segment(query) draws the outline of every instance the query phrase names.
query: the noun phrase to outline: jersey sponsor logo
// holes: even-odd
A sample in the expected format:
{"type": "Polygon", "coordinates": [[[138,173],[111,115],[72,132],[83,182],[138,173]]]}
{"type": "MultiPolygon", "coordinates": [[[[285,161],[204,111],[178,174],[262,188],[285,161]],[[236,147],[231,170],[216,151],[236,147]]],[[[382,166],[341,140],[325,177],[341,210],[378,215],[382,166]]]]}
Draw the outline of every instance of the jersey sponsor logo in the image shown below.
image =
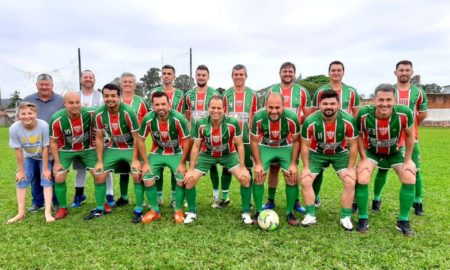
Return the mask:
{"type": "Polygon", "coordinates": [[[388,127],[381,127],[377,129],[379,130],[379,131],[382,136],[386,135],[388,131],[388,127]]]}
{"type": "Polygon", "coordinates": [[[212,152],[223,152],[228,149],[228,145],[226,143],[225,145],[217,146],[207,146],[208,150],[210,150],[212,152]]]}
{"type": "Polygon", "coordinates": [[[174,148],[178,147],[179,143],[178,144],[178,140],[174,139],[174,140],[167,141],[163,141],[157,140],[156,142],[159,147],[164,148],[174,148]]]}
{"type": "Polygon", "coordinates": [[[374,138],[370,138],[370,143],[376,147],[390,147],[397,144],[397,138],[392,139],[388,140],[378,140],[374,138]]]}
{"type": "Polygon", "coordinates": [[[228,116],[236,119],[241,122],[248,122],[249,120],[249,113],[245,112],[230,112],[232,113],[228,113],[228,116]]]}
{"type": "Polygon", "coordinates": [[[335,137],[335,132],[333,131],[327,131],[326,134],[327,134],[327,138],[331,139],[335,137]]]}
{"type": "Polygon", "coordinates": [[[68,142],[68,143],[73,144],[84,142],[89,140],[89,133],[84,133],[83,135],[77,136],[69,136],[64,139],[68,142]]]}
{"type": "Polygon", "coordinates": [[[193,111],[191,117],[195,120],[199,120],[197,119],[205,117],[209,115],[209,112],[207,111],[193,111]]]}
{"type": "Polygon", "coordinates": [[[125,143],[131,138],[131,134],[123,134],[125,135],[120,135],[112,136],[111,140],[117,143],[125,143]]]}
{"type": "Polygon", "coordinates": [[[341,144],[340,142],[328,144],[324,142],[319,142],[318,145],[318,147],[324,150],[324,151],[329,150],[336,150],[341,144]]]}

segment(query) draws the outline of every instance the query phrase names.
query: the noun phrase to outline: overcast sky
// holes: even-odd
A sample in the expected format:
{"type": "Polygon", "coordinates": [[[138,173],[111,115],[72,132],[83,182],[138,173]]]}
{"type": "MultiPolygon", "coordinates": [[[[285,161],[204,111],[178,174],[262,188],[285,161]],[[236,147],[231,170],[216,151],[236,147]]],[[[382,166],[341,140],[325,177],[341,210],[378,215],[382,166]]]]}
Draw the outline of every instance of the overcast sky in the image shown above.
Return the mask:
{"type": "Polygon", "coordinates": [[[177,75],[189,73],[189,48],[193,49],[193,65],[206,64],[210,70],[209,86],[226,88],[232,85],[231,70],[233,65],[241,63],[247,66],[249,76],[246,84],[254,89],[260,89],[279,81],[278,73],[279,67],[285,61],[294,62],[303,77],[327,73],[328,63],[334,60],[341,60],[346,65],[344,82],[353,86],[366,95],[370,94],[377,84],[384,82],[395,82],[394,71],[396,62],[403,59],[413,60],[415,73],[421,75],[422,83],[450,84],[450,1],[427,1],[419,0],[397,1],[353,1],[349,0],[311,1],[258,1],[254,0],[206,1],[185,0],[175,1],[65,1],[61,0],[49,1],[0,0],[0,85],[3,99],[15,90],[20,90],[22,97],[37,91],[34,85],[36,74],[43,72],[54,74],[55,92],[77,88],[77,48],[81,48],[82,68],[93,70],[97,78],[96,87],[100,88],[125,71],[134,72],[140,79],[150,67],[159,67],[163,64],[173,64],[177,70],[177,75]]]}

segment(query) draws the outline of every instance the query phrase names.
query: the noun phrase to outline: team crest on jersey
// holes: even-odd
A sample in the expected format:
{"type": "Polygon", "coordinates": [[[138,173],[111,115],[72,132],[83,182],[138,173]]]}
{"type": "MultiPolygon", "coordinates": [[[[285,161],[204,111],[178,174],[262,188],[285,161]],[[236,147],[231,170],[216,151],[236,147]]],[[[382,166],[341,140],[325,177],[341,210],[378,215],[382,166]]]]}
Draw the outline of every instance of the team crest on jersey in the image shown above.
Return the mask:
{"type": "Polygon", "coordinates": [[[279,135],[279,131],[271,131],[272,136],[274,137],[278,137],[279,135]]]}
{"type": "Polygon", "coordinates": [[[81,130],[81,126],[74,126],[73,129],[76,133],[79,133],[81,130]]]}
{"type": "Polygon", "coordinates": [[[328,139],[330,139],[334,138],[335,134],[335,132],[331,131],[327,131],[326,134],[328,139]]]}
{"type": "Polygon", "coordinates": [[[168,136],[168,132],[166,131],[162,132],[160,132],[162,138],[167,138],[168,136]]]}
{"type": "Polygon", "coordinates": [[[287,101],[291,98],[288,96],[282,96],[284,97],[284,101],[287,101]]]}
{"type": "Polygon", "coordinates": [[[111,125],[112,129],[116,130],[117,129],[119,128],[119,124],[117,123],[112,123],[111,125]]]}
{"type": "Polygon", "coordinates": [[[239,101],[236,101],[237,106],[240,107],[241,107],[243,102],[241,100],[237,100],[239,101]]]}
{"type": "Polygon", "coordinates": [[[220,136],[211,136],[213,137],[213,141],[214,143],[218,143],[220,140],[220,136]]]}
{"type": "Polygon", "coordinates": [[[199,100],[197,101],[198,105],[203,106],[204,102],[204,100],[199,100]]]}
{"type": "Polygon", "coordinates": [[[380,134],[384,136],[385,135],[386,135],[388,131],[388,127],[383,127],[379,128],[379,130],[380,134]]]}

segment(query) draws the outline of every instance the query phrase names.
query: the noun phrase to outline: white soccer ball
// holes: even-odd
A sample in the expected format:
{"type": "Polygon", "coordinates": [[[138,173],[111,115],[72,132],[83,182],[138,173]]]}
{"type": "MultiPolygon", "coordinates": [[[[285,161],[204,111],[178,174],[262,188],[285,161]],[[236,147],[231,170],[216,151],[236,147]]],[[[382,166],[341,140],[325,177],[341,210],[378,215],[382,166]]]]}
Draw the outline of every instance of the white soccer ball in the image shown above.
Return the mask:
{"type": "Polygon", "coordinates": [[[268,209],[267,210],[263,210],[259,215],[257,221],[258,224],[261,229],[271,231],[276,229],[279,225],[279,217],[275,211],[268,209]]]}

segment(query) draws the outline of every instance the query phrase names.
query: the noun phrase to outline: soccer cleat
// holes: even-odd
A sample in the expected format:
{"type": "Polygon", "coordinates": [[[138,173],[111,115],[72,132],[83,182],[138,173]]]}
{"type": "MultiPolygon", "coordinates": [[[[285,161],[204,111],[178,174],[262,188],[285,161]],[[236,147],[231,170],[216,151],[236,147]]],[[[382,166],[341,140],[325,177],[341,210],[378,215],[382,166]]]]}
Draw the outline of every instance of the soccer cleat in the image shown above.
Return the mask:
{"type": "Polygon", "coordinates": [[[299,201],[296,201],[294,205],[294,210],[295,210],[299,213],[303,214],[306,213],[306,209],[305,208],[301,206],[299,201]]]}
{"type": "Polygon", "coordinates": [[[143,213],[141,212],[134,211],[133,213],[133,217],[132,222],[135,223],[139,223],[141,222],[143,217],[143,213]]]}
{"type": "Polygon", "coordinates": [[[129,203],[128,199],[125,199],[121,197],[115,202],[115,204],[118,208],[119,207],[127,205],[129,203]]]}
{"type": "Polygon", "coordinates": [[[375,212],[380,212],[381,206],[381,200],[373,200],[372,203],[372,211],[375,212]]]}
{"type": "Polygon", "coordinates": [[[82,202],[84,202],[86,200],[86,196],[84,194],[79,196],[75,195],[74,198],[72,205],[72,208],[77,208],[81,206],[82,202]]]}
{"type": "Polygon", "coordinates": [[[319,198],[316,198],[314,201],[314,206],[317,208],[319,208],[321,204],[321,202],[319,198]]]}
{"type": "Polygon", "coordinates": [[[368,223],[368,219],[364,218],[365,219],[360,219],[358,220],[358,224],[357,231],[361,233],[364,233],[368,231],[369,224],[368,223]]]}
{"type": "Polygon", "coordinates": [[[150,210],[150,211],[146,213],[142,219],[142,223],[146,224],[150,223],[155,220],[160,220],[161,218],[161,213],[153,210],[150,210]]]}
{"type": "Polygon", "coordinates": [[[211,206],[213,208],[219,208],[219,202],[220,204],[219,197],[217,196],[213,196],[213,200],[211,206]]]}
{"type": "Polygon", "coordinates": [[[244,213],[242,213],[241,218],[244,224],[248,225],[252,225],[253,224],[253,220],[248,212],[244,213]]]}
{"type": "Polygon", "coordinates": [[[174,219],[176,224],[182,224],[184,220],[184,215],[182,211],[181,210],[177,210],[174,215],[174,219]]]}
{"type": "Polygon", "coordinates": [[[316,217],[309,214],[306,214],[304,218],[301,223],[303,225],[301,226],[307,227],[311,225],[312,225],[316,224],[317,220],[316,217]]]}
{"type": "Polygon", "coordinates": [[[66,208],[60,208],[56,211],[55,218],[57,220],[64,219],[65,217],[69,215],[68,209],[66,208]]]}
{"type": "Polygon", "coordinates": [[[412,206],[415,210],[414,209],[415,215],[419,216],[423,216],[424,214],[423,208],[423,204],[421,203],[413,203],[413,206],[412,206]]]}
{"type": "Polygon", "coordinates": [[[116,204],[114,200],[114,196],[112,195],[108,195],[110,194],[106,195],[106,199],[107,203],[111,208],[115,206],[116,204]]]}
{"type": "Polygon", "coordinates": [[[352,217],[348,216],[340,219],[340,223],[345,230],[348,231],[352,231],[353,229],[353,225],[351,219],[351,218],[352,217]]]}
{"type": "Polygon", "coordinates": [[[184,220],[184,224],[190,224],[194,222],[197,218],[197,217],[196,213],[191,212],[187,212],[186,216],[184,220]]]}
{"type": "Polygon", "coordinates": [[[88,215],[84,217],[84,220],[90,220],[95,218],[99,218],[103,216],[104,213],[105,212],[99,209],[96,208],[92,210],[88,215]]]}
{"type": "Polygon", "coordinates": [[[411,236],[413,233],[410,227],[409,221],[406,221],[400,220],[398,221],[397,222],[396,229],[400,231],[401,231],[404,236],[411,236]]]}
{"type": "Polygon", "coordinates": [[[287,221],[289,225],[293,226],[297,226],[301,223],[299,221],[292,212],[287,215],[287,221]]]}
{"type": "Polygon", "coordinates": [[[226,199],[222,199],[219,203],[219,208],[223,208],[227,207],[230,202],[230,199],[228,198],[226,199]]]}
{"type": "Polygon", "coordinates": [[[112,212],[112,210],[109,204],[108,203],[104,203],[104,214],[108,214],[112,212]]]}
{"type": "Polygon", "coordinates": [[[356,201],[353,201],[352,206],[352,213],[356,213],[358,211],[358,207],[356,201]]]}
{"type": "Polygon", "coordinates": [[[274,209],[275,207],[275,202],[271,200],[269,200],[263,205],[262,209],[265,210],[270,209],[274,209]]]}
{"type": "Polygon", "coordinates": [[[28,212],[33,213],[39,211],[37,210],[41,210],[45,208],[42,206],[39,207],[39,206],[33,204],[30,208],[27,209],[28,212]]]}
{"type": "Polygon", "coordinates": [[[158,196],[158,201],[157,199],[158,206],[162,206],[163,204],[163,200],[162,196],[158,196]]]}

